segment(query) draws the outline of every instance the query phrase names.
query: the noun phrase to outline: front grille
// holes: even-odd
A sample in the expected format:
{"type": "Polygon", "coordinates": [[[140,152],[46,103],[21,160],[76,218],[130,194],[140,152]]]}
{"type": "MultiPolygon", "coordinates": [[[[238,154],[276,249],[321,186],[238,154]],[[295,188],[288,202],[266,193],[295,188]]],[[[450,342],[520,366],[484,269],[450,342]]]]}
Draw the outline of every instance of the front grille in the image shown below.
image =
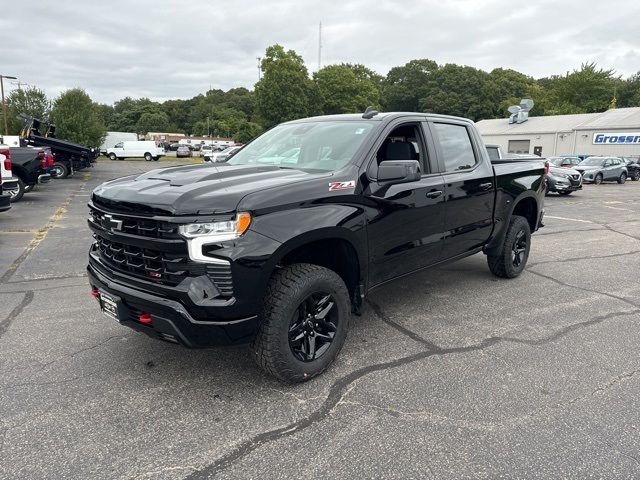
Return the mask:
{"type": "Polygon", "coordinates": [[[179,239],[178,226],[167,222],[161,222],[156,220],[116,215],[106,214],[94,208],[90,207],[90,214],[94,223],[109,229],[111,221],[118,223],[120,227],[119,231],[129,234],[152,238],[173,239],[179,239]],[[105,215],[110,215],[110,219],[106,218],[105,215]]]}

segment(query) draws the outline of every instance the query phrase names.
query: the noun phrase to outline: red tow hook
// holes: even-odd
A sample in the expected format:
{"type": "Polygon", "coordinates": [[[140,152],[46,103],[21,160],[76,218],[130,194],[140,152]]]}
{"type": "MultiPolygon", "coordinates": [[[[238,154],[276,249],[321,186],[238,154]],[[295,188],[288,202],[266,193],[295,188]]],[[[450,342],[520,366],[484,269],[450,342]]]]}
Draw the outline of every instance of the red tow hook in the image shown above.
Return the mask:
{"type": "Polygon", "coordinates": [[[148,313],[143,313],[139,315],[139,322],[143,324],[147,325],[152,323],[152,318],[150,314],[148,313]]]}
{"type": "Polygon", "coordinates": [[[93,288],[91,292],[91,294],[94,298],[98,298],[100,295],[100,293],[98,289],[97,288],[93,288]]]}

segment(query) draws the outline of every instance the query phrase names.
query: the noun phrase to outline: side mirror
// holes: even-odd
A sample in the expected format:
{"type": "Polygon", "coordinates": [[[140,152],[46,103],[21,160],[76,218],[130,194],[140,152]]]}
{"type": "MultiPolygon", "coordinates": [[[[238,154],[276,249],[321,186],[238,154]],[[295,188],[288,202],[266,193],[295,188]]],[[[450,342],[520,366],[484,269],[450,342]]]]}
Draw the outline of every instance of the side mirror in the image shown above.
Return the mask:
{"type": "Polygon", "coordinates": [[[396,184],[410,182],[419,180],[421,178],[420,163],[416,160],[385,160],[380,163],[378,167],[377,178],[378,183],[391,183],[396,184]]]}

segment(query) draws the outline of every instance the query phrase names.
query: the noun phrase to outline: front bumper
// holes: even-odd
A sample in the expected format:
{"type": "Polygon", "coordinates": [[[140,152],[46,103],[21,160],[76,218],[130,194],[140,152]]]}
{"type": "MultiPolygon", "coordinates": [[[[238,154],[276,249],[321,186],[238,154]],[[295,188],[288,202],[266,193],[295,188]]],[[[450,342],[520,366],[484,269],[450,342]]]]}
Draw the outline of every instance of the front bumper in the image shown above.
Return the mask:
{"type": "Polygon", "coordinates": [[[141,291],[111,280],[90,263],[87,268],[89,280],[92,287],[103,291],[112,296],[118,297],[120,301],[119,316],[120,323],[154,338],[179,344],[191,348],[203,348],[215,346],[249,343],[257,330],[258,324],[257,315],[236,319],[225,319],[215,318],[217,308],[210,308],[211,314],[210,320],[198,320],[191,315],[182,303],[168,298],[141,291]],[[149,313],[153,319],[149,325],[139,321],[140,313],[149,313]]]}

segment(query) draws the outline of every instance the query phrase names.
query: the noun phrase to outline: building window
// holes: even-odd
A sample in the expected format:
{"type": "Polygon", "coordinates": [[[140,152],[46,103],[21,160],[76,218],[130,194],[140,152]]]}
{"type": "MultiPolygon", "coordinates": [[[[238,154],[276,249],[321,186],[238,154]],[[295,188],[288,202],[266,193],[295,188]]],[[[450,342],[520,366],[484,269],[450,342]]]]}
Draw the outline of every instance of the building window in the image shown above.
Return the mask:
{"type": "Polygon", "coordinates": [[[528,154],[530,149],[530,140],[509,140],[508,145],[508,153],[521,154],[528,154]]]}

